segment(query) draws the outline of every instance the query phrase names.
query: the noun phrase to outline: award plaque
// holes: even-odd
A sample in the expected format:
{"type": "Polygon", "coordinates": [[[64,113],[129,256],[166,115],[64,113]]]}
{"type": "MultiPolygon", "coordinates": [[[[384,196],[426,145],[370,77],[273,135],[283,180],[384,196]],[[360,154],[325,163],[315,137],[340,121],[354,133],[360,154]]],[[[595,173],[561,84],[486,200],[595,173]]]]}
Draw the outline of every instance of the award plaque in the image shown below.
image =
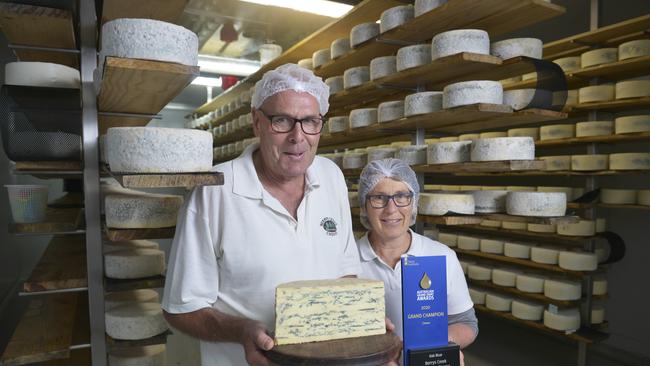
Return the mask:
{"type": "Polygon", "coordinates": [[[460,366],[459,346],[448,341],[447,287],[446,282],[446,256],[402,256],[401,260],[402,280],[403,340],[403,366],[460,366]]]}

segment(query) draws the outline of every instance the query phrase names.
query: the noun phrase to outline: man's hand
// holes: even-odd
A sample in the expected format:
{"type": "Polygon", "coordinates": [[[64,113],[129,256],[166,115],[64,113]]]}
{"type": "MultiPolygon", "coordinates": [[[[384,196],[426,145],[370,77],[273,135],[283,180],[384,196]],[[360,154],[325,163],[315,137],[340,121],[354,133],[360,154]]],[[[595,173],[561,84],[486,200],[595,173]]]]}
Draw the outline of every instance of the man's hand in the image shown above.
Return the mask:
{"type": "Polygon", "coordinates": [[[395,326],[392,322],[388,317],[385,317],[386,330],[392,332],[395,330],[395,326]]]}
{"type": "Polygon", "coordinates": [[[251,320],[246,323],[243,330],[241,342],[244,348],[246,361],[250,366],[271,366],[272,364],[264,355],[261,351],[267,351],[274,347],[273,339],[267,334],[265,325],[260,322],[251,320]]]}
{"type": "Polygon", "coordinates": [[[465,365],[464,360],[464,355],[462,351],[459,351],[460,355],[459,353],[460,366],[464,366],[465,365]]]}

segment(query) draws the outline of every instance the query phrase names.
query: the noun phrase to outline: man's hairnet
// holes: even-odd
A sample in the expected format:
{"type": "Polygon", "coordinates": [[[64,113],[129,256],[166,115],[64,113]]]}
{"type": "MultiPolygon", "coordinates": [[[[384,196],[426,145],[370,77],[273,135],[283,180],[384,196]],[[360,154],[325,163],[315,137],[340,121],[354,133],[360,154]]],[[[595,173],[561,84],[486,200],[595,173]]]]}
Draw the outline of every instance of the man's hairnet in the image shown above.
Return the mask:
{"type": "Polygon", "coordinates": [[[405,161],[398,159],[391,158],[387,159],[375,160],[367,164],[361,172],[358,191],[360,207],[360,222],[369,230],[373,230],[367,218],[366,208],[366,197],[382,179],[388,178],[405,183],[410,191],[414,194],[412,201],[412,207],[411,226],[415,223],[417,215],[417,211],[419,195],[419,184],[415,173],[405,161]]]}

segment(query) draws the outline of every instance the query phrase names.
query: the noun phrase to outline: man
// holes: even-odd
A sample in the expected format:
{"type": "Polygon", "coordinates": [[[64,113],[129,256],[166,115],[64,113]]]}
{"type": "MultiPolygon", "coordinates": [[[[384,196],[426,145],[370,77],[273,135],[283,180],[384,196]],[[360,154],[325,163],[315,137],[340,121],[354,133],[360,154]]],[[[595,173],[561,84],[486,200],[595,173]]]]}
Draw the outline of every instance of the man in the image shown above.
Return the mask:
{"type": "Polygon", "coordinates": [[[224,173],[225,185],[196,187],[180,211],[170,258],[163,300],[166,320],[175,328],[201,340],[201,357],[204,365],[232,366],[269,364],[261,351],[273,348],[273,340],[266,332],[274,327],[274,301],[275,287],[282,283],[298,280],[323,279],[357,275],[360,271],[358,253],[352,231],[347,189],[341,171],[329,160],[315,156],[328,105],[329,88],[310,71],[293,64],[286,64],[266,73],[256,85],[252,100],[253,129],[260,142],[250,146],[237,159],[218,165],[214,169],[224,173]]]}

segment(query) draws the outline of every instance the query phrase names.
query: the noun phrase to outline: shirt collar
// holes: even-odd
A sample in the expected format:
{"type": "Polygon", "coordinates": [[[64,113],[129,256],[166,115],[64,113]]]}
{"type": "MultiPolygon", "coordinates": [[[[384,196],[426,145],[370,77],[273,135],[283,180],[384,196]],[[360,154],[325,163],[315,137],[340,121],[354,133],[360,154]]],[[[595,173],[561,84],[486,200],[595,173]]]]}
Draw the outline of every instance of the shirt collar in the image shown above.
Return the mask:
{"type": "MultiPolygon", "coordinates": [[[[367,233],[359,240],[359,246],[360,256],[362,261],[371,261],[379,257],[374,251],[369,241],[368,236],[369,232],[365,232],[367,233]]],[[[419,252],[417,248],[420,244],[420,240],[419,236],[410,229],[408,229],[411,234],[411,243],[409,248],[406,254],[411,255],[415,255],[414,253],[419,252]]]]}

